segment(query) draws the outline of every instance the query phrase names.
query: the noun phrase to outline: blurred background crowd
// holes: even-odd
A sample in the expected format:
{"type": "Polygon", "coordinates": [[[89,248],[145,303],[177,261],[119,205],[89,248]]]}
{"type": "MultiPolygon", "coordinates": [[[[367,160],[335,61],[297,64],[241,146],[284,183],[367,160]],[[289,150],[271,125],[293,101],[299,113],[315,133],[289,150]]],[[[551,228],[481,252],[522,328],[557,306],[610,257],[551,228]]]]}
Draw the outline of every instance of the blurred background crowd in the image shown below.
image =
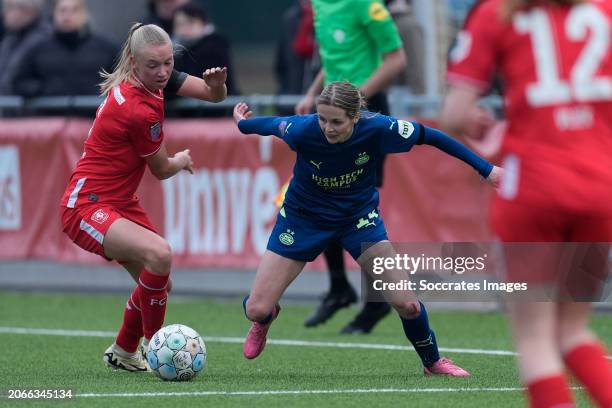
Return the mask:
{"type": "MultiPolygon", "coordinates": [[[[103,2],[92,0],[2,0],[0,6],[0,110],[3,116],[21,115],[30,98],[93,95],[98,95],[99,70],[112,70],[114,59],[131,23],[138,21],[158,24],[170,34],[176,46],[175,67],[198,77],[205,68],[216,66],[228,66],[228,95],[299,95],[304,94],[320,67],[318,48],[314,34],[311,0],[276,0],[265,5],[247,0],[235,0],[230,3],[217,0],[107,0],[103,2]]],[[[443,76],[448,50],[474,0],[385,0],[402,39],[409,63],[389,91],[389,97],[401,100],[412,95],[435,98],[442,92],[443,76]]],[[[92,99],[87,105],[94,110],[98,102],[92,99]]],[[[414,113],[395,110],[394,114],[410,114],[414,113]]],[[[217,114],[228,114],[226,110],[218,110],[217,114]]],[[[396,110],[400,104],[390,103],[396,110]]],[[[27,114],[37,114],[36,110],[30,110],[27,114]]],[[[60,108],[55,113],[66,114],[60,108]]]]}

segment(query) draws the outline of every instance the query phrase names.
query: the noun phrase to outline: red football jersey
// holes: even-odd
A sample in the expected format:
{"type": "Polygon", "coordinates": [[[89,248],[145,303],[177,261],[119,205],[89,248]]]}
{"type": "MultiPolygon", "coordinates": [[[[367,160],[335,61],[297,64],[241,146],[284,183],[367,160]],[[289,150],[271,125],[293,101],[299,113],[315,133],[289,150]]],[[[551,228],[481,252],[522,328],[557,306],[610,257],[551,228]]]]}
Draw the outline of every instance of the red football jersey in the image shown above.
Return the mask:
{"type": "Polygon", "coordinates": [[[612,16],[609,3],[595,0],[571,7],[555,5],[543,2],[517,12],[510,19],[502,16],[503,0],[485,0],[474,8],[450,53],[447,77],[449,84],[475,87],[484,93],[489,87],[496,73],[501,77],[505,100],[505,109],[508,125],[502,151],[508,159],[503,165],[508,167],[502,189],[502,196],[540,203],[553,199],[572,210],[606,210],[612,200],[612,16]]]}
{"type": "Polygon", "coordinates": [[[162,91],[152,92],[142,87],[138,87],[128,82],[113,88],[97,110],[96,118],[85,142],[83,155],[78,162],[61,202],[62,206],[72,208],[86,204],[107,203],[118,206],[136,199],[134,195],[146,168],[146,157],[153,155],[160,149],[163,141],[164,100],[162,91]]]}

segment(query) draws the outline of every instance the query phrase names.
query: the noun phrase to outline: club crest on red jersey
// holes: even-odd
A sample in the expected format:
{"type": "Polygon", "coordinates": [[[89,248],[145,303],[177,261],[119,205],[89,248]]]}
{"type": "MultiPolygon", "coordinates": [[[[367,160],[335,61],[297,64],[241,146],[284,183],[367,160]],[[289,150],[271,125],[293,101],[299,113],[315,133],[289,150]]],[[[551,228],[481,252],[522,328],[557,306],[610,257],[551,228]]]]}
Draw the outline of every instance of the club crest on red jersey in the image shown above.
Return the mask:
{"type": "Polygon", "coordinates": [[[92,220],[100,224],[102,224],[108,219],[109,215],[108,213],[101,209],[97,209],[91,217],[92,220]]]}
{"type": "Polygon", "coordinates": [[[158,122],[156,123],[150,127],[150,136],[152,141],[157,141],[159,138],[161,134],[161,124],[162,123],[158,122]]]}

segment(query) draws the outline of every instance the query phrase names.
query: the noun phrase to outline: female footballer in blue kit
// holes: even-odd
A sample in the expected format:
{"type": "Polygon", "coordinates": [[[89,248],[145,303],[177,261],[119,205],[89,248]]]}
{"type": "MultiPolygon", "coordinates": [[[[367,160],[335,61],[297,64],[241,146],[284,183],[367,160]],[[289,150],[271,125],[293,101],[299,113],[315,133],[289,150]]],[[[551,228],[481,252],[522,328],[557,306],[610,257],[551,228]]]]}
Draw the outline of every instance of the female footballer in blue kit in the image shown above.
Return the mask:
{"type": "MultiPolygon", "coordinates": [[[[250,118],[252,113],[244,102],[234,107],[234,118],[241,132],[247,134],[272,135],[282,138],[297,155],[292,178],[267,247],[257,271],[251,292],[244,300],[245,314],[253,323],[244,344],[244,356],[249,359],[255,358],[264,350],[268,329],[280,311],[279,301],[284,291],[303,269],[305,263],[314,260],[336,238],[360,265],[365,272],[371,272],[372,257],[394,257],[395,253],[388,239],[385,227],[378,210],[379,196],[376,186],[376,162],[385,154],[407,152],[416,144],[432,145],[466,162],[494,186],[498,185],[502,170],[477,156],[457,141],[437,130],[419,124],[365,111],[363,97],[355,86],[347,82],[332,82],[322,92],[317,103],[317,113],[303,116],[250,118]],[[362,247],[362,243],[373,243],[366,249],[362,247]]],[[[440,357],[434,332],[430,329],[426,310],[411,291],[385,293],[385,298],[399,314],[405,333],[422,360],[425,374],[442,374],[461,377],[470,374],[447,359],[440,357]]],[[[392,276],[400,271],[386,271],[392,276]]]]}

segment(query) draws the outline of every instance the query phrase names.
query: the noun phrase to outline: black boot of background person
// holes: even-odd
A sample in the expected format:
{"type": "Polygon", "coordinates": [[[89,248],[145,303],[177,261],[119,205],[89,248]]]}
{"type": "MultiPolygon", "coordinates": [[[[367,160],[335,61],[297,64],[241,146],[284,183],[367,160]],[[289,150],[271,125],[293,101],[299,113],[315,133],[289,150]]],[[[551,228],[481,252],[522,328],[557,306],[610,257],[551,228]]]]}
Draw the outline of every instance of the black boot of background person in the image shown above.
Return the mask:
{"type": "MultiPolygon", "coordinates": [[[[371,332],[375,325],[390,313],[391,309],[390,305],[384,301],[383,297],[377,298],[368,297],[364,291],[364,297],[369,301],[365,303],[362,309],[351,322],[340,331],[341,334],[351,334],[358,335],[367,334],[371,332]]],[[[372,283],[372,276],[366,274],[361,277],[366,280],[366,287],[371,287],[372,283]]]]}
{"type": "Polygon", "coordinates": [[[314,327],[327,321],[339,310],[352,304],[357,301],[357,296],[355,291],[350,284],[347,279],[344,263],[343,250],[339,242],[332,242],[324,252],[324,254],[328,267],[330,279],[330,290],[324,297],[321,303],[315,311],[305,320],[304,325],[307,327],[314,327]]]}
{"type": "Polygon", "coordinates": [[[390,313],[391,309],[388,303],[382,302],[368,302],[352,321],[339,332],[342,334],[351,334],[356,335],[369,334],[377,323],[390,313]]]}

